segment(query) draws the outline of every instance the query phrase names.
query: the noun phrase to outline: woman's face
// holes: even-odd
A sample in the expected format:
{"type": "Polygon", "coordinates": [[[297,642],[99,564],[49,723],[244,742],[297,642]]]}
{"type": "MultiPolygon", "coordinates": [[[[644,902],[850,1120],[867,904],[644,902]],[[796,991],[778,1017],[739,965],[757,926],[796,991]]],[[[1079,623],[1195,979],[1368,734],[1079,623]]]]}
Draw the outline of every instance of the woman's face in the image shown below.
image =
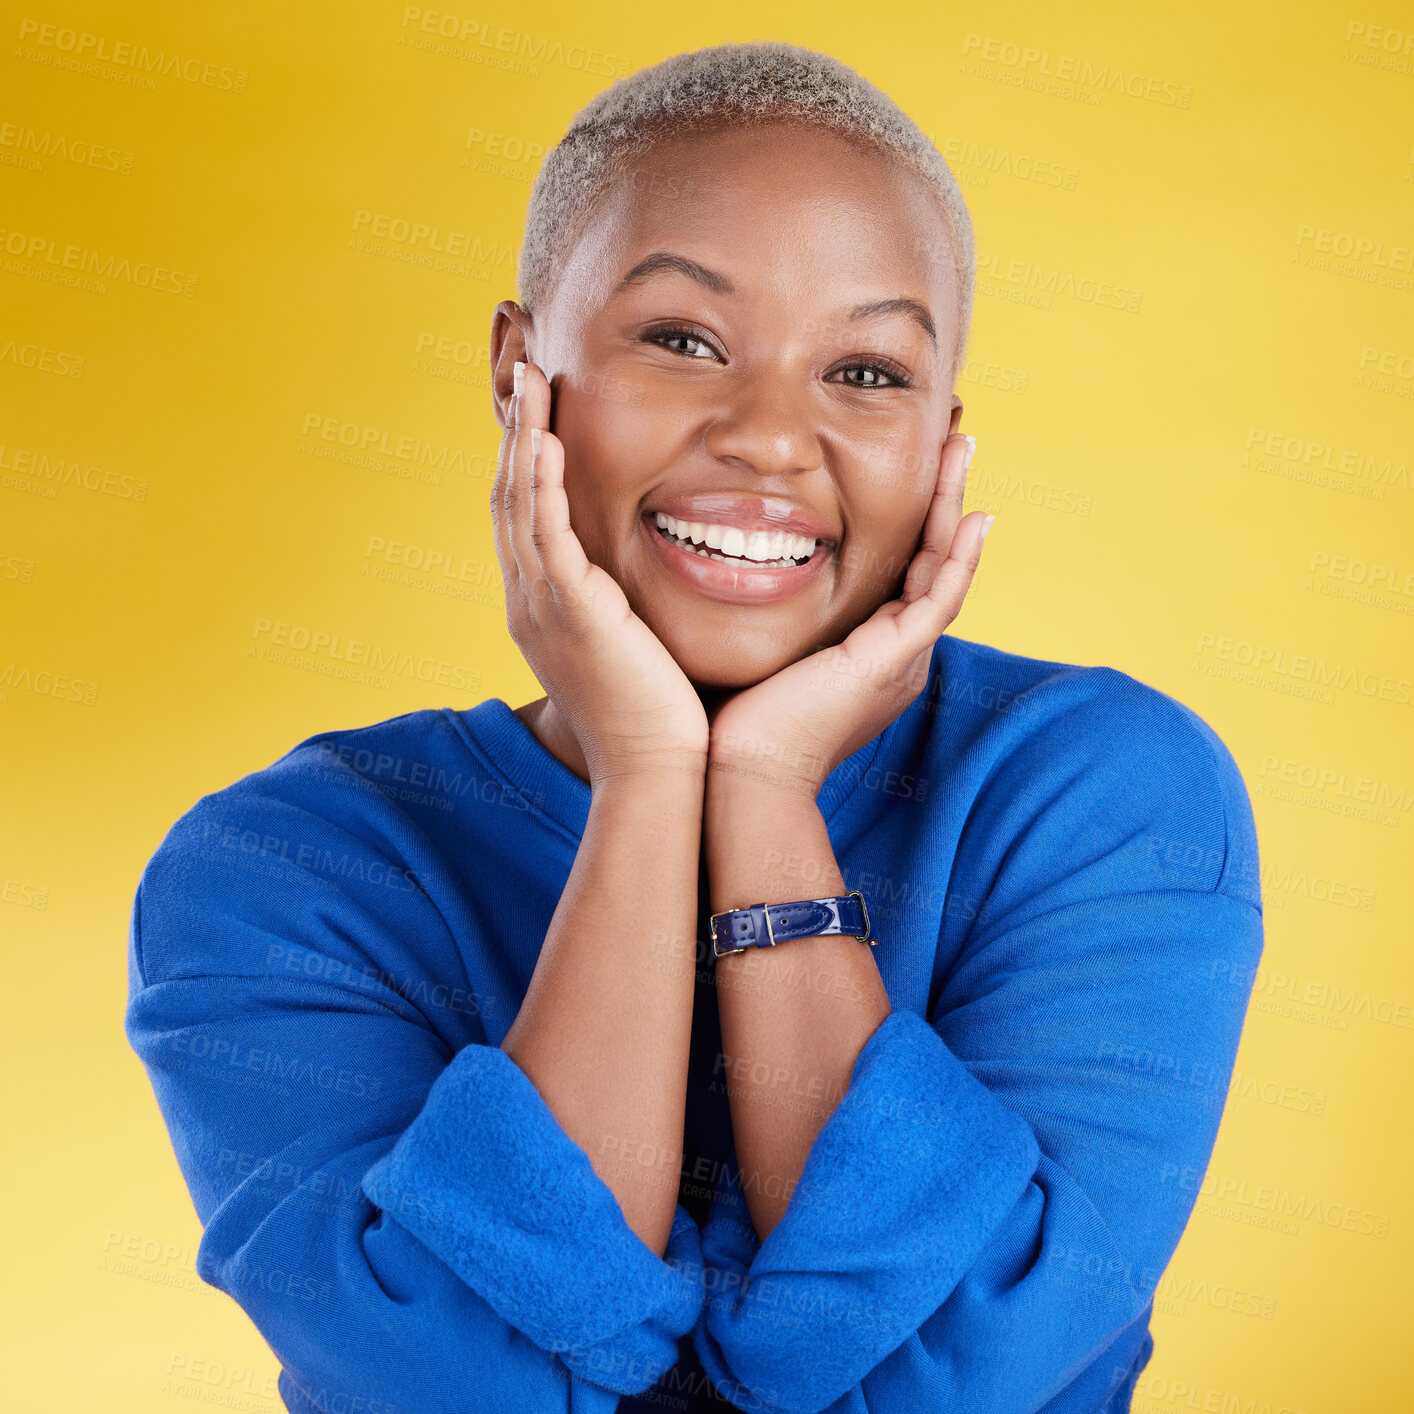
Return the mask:
{"type": "Polygon", "coordinates": [[[654,148],[617,181],[589,222],[546,305],[531,319],[503,304],[493,336],[501,408],[513,358],[528,357],[543,369],[554,389],[551,427],[565,447],[565,484],[572,524],[590,560],[608,572],[695,685],[710,688],[744,688],[846,635],[900,589],[935,488],[940,450],[962,409],[950,379],[956,350],[957,288],[945,218],[929,184],[901,166],[818,128],[777,124],[680,137],[654,148]],[[727,559],[711,559],[663,538],[659,513],[704,550],[727,559]],[[752,569],[752,557],[798,556],[817,542],[805,563],[752,569]]]}

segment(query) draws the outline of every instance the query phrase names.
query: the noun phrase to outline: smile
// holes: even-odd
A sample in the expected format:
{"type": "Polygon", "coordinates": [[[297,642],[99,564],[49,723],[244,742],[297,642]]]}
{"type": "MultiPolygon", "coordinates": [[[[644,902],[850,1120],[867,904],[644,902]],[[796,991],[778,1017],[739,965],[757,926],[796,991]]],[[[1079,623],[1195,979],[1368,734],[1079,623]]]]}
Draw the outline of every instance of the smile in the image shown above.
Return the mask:
{"type": "Polygon", "coordinates": [[[780,530],[751,530],[714,522],[688,522],[659,511],[646,511],[640,520],[664,565],[695,591],[707,597],[734,603],[769,603],[795,595],[812,582],[831,560],[830,543],[780,530]]]}
{"type": "Polygon", "coordinates": [[[722,562],[743,561],[764,567],[792,568],[804,563],[814,554],[818,542],[812,537],[781,531],[758,530],[747,533],[738,527],[710,522],[688,522],[662,512],[654,512],[655,524],[664,538],[684,549],[722,562]]]}

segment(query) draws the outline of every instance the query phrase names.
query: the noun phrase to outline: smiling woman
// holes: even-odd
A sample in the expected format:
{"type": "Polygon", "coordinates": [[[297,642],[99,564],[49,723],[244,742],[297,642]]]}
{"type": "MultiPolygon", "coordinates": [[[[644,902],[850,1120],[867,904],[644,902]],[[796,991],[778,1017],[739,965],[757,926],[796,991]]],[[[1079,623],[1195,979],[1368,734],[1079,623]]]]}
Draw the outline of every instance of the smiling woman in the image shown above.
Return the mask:
{"type": "Polygon", "coordinates": [[[1123,673],[1008,654],[952,635],[992,518],[962,511],[974,439],[958,431],[973,274],[971,224],[948,167],[893,102],[835,59],[783,44],[704,49],[635,74],[590,104],[547,160],[530,201],[518,299],[497,306],[491,331],[494,411],[504,433],[490,506],[511,634],[546,694],[514,711],[500,698],[320,735],[196,806],[174,826],[145,870],[133,916],[127,1034],[147,1065],[203,1224],[200,1275],[238,1300],[277,1352],[290,1411],[832,1411],[836,1414],[1123,1414],[1150,1354],[1153,1293],[1186,1225],[1214,1140],[1263,938],[1256,843],[1246,790],[1226,747],[1191,710],[1123,673]],[[452,801],[383,788],[358,763],[408,760],[430,779],[468,782],[452,801]],[[358,1087],[304,1083],[305,1073],[358,1076],[358,1087]]]}

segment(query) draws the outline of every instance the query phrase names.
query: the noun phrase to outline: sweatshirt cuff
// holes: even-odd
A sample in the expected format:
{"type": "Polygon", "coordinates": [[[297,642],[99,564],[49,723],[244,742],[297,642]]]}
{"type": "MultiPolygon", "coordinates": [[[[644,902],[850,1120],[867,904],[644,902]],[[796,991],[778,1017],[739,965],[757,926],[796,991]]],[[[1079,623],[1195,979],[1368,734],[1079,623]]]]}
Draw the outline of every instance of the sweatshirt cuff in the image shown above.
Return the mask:
{"type": "Polygon", "coordinates": [[[847,1392],[937,1311],[1023,1194],[1041,1153],[1031,1127],[972,1075],[927,1021],[913,1012],[894,1011],[880,1024],[855,1061],[848,1090],[818,1134],[784,1214],[762,1244],[756,1236],[740,1186],[729,1180],[714,1202],[700,1240],[708,1294],[692,1338],[705,1370],[728,1398],[747,1407],[819,1412],[847,1392]]]}
{"type": "Polygon", "coordinates": [[[678,1339],[692,1328],[700,1312],[703,1292],[700,1235],[689,1214],[678,1204],[666,1254],[660,1259],[628,1225],[612,1191],[595,1172],[586,1153],[567,1135],[530,1079],[501,1048],[473,1043],[462,1049],[435,1083],[421,1112],[387,1155],[369,1168],[361,1185],[369,1198],[447,1264],[507,1322],[591,1382],[627,1395],[648,1389],[678,1359],[678,1339]]]}

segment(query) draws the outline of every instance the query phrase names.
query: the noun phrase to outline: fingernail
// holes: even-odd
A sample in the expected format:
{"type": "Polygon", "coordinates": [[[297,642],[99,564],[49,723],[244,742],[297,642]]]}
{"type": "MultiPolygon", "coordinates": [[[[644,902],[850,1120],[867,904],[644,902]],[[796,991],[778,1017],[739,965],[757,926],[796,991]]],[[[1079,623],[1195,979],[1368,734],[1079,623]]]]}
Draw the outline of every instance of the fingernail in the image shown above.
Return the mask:
{"type": "Polygon", "coordinates": [[[525,363],[521,361],[516,361],[513,366],[513,392],[519,396],[523,391],[525,372],[525,363]]]}
{"type": "Polygon", "coordinates": [[[531,438],[532,456],[537,458],[540,452],[541,440],[541,429],[537,428],[531,428],[531,438]]]}
{"type": "Polygon", "coordinates": [[[971,435],[966,435],[966,439],[968,447],[964,462],[964,466],[965,470],[969,468],[976,451],[976,437],[971,435]]]}
{"type": "Polygon", "coordinates": [[[985,519],[982,527],[981,534],[982,539],[985,540],[996,518],[994,515],[988,515],[985,519]]]}

